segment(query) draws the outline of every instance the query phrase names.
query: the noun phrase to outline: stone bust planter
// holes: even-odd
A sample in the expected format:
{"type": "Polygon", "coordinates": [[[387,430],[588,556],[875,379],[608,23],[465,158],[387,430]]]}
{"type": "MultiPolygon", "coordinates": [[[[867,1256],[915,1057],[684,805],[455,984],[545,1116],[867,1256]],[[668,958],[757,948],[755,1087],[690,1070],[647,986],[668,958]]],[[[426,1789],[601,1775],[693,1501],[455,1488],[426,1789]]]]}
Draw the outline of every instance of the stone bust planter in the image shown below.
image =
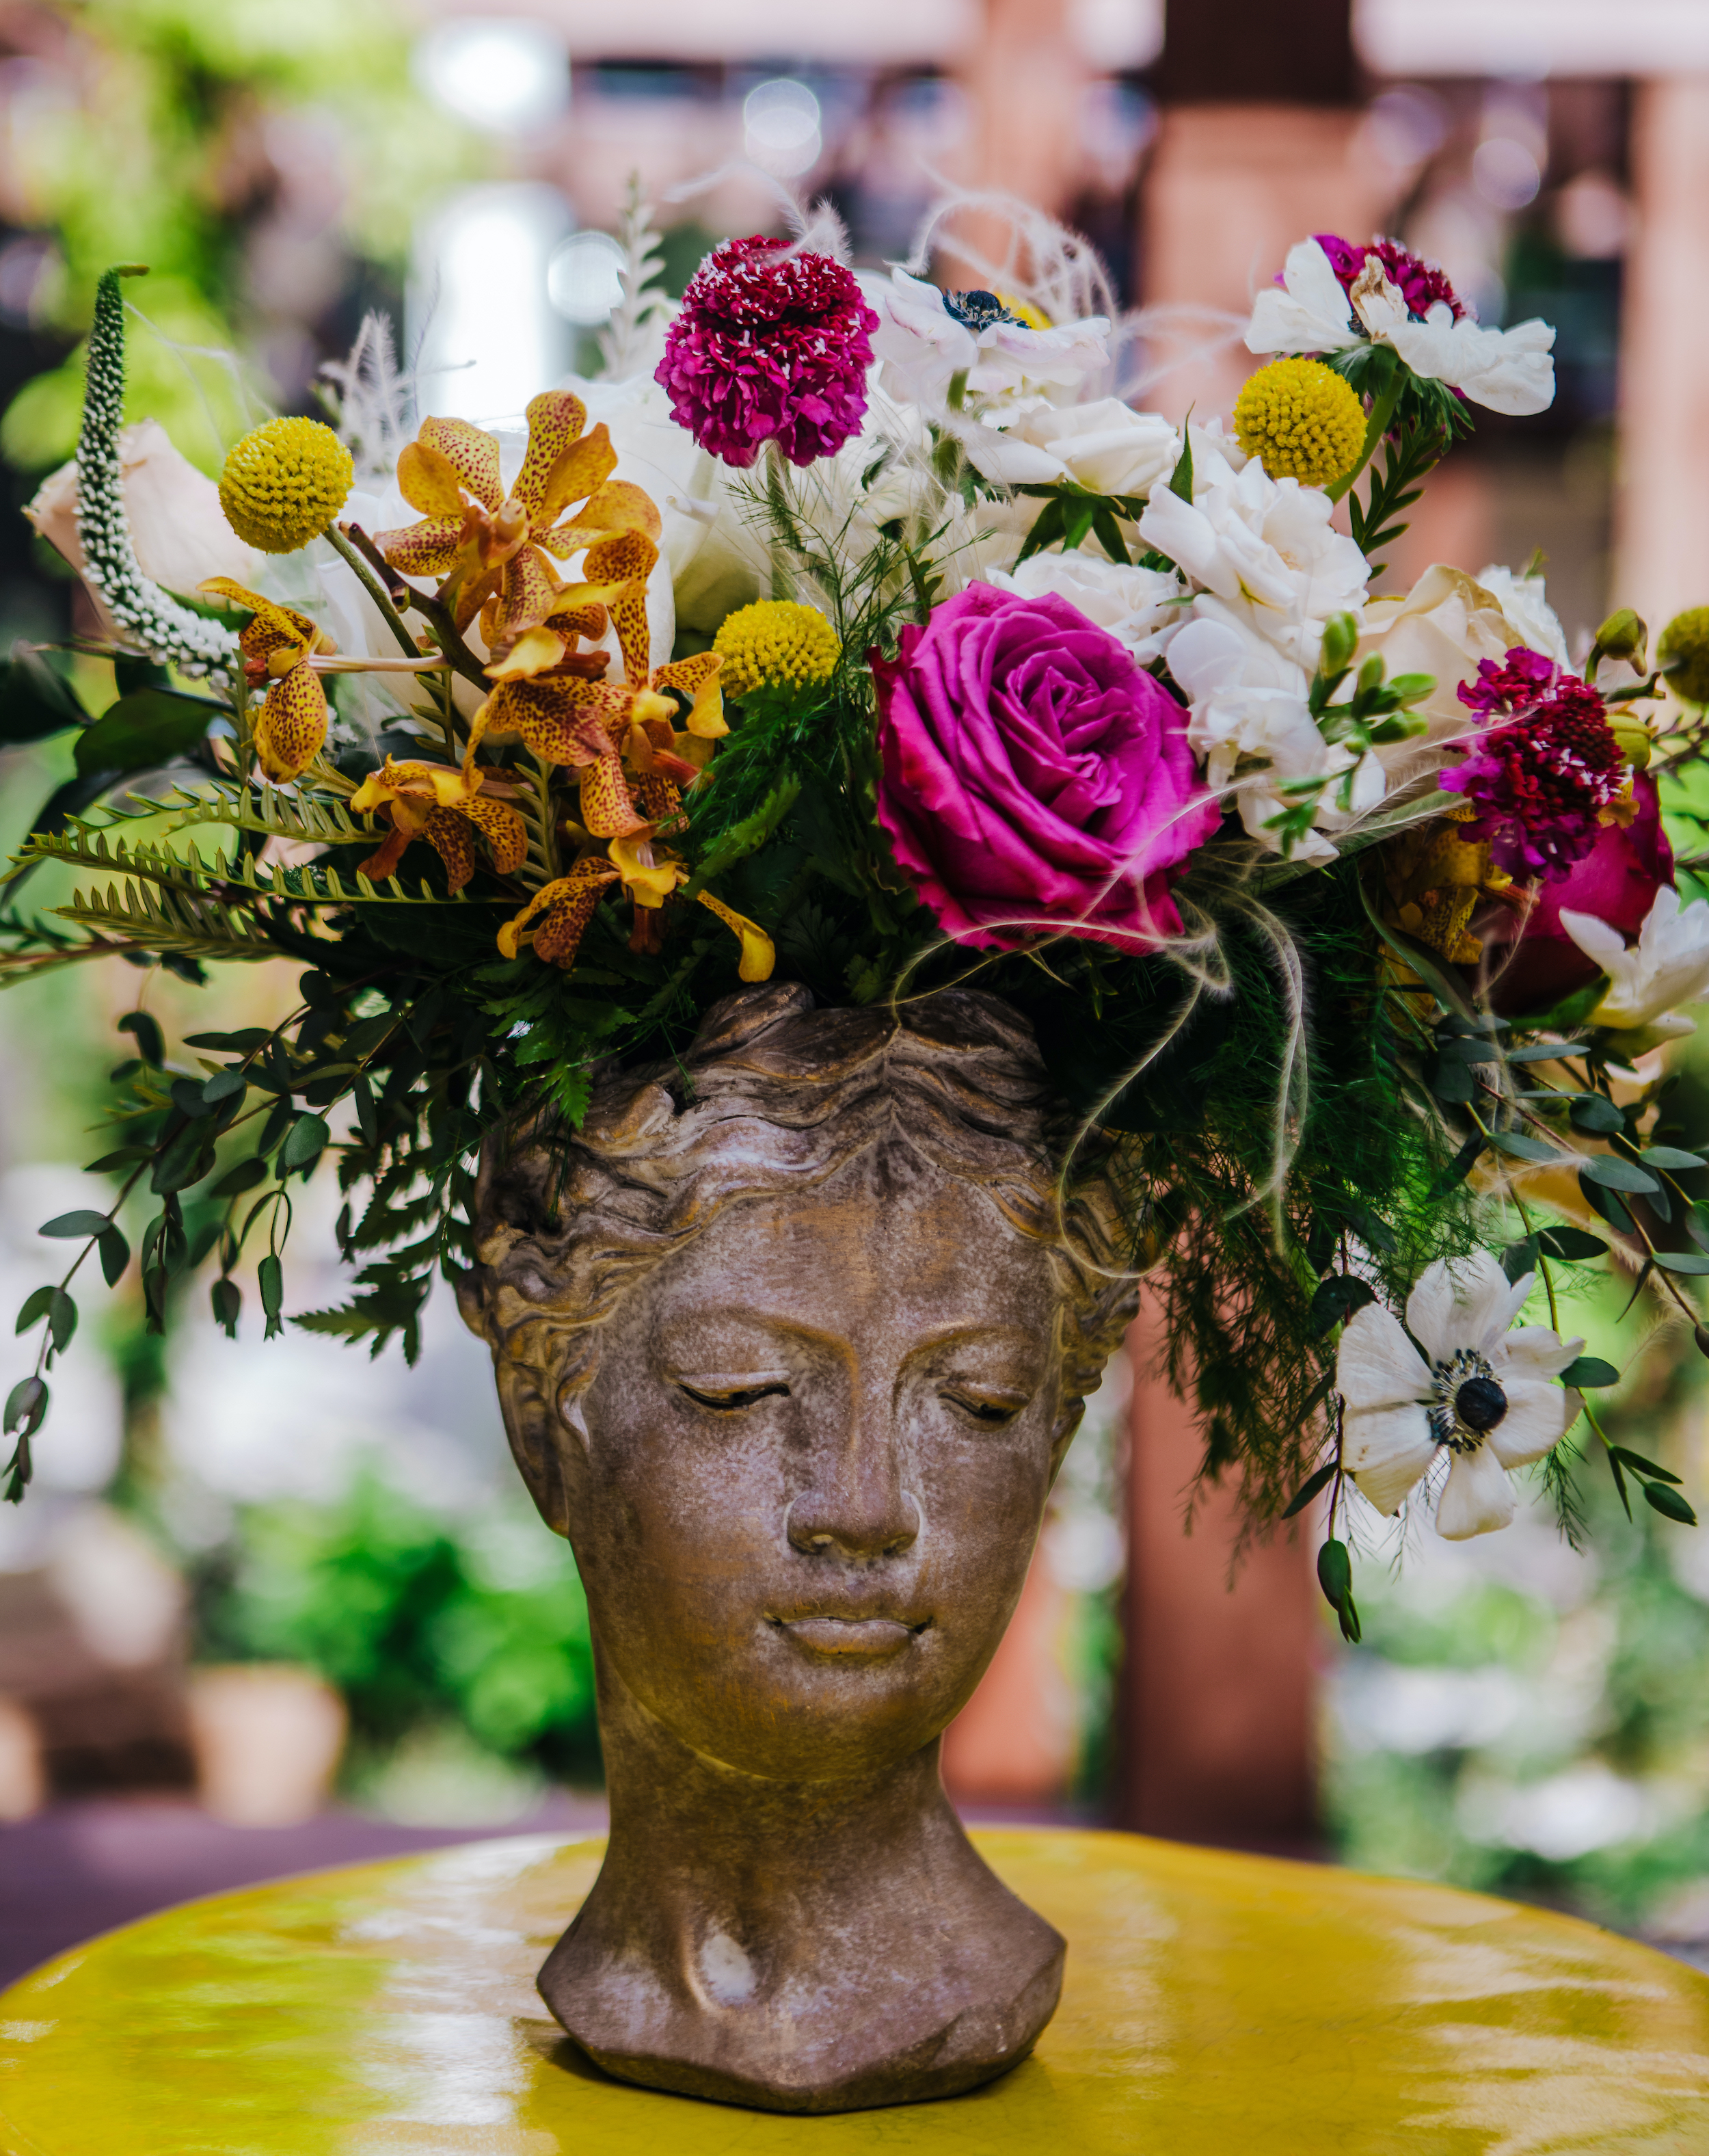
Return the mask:
{"type": "Polygon", "coordinates": [[[970,1846],[941,1789],[938,1740],[986,1667],[1019,1598],[1055,1471],[1136,1301],[1112,1190],[1094,1173],[1061,1199],[1051,1091],[1026,1024],[993,998],[952,991],[891,1010],[814,1009],[804,988],[777,985],[734,997],[712,1012],[682,1067],[605,1075],[580,1133],[531,1127],[488,1143],[478,1199],[477,1266],[463,1282],[464,1316],[491,1342],[510,1442],[545,1521],[572,1542],[590,1605],[611,1806],[610,1848],[596,1887],[540,1974],[543,1997],[579,2046],[613,2074],[654,2087],[773,2109],[825,2112],[952,2094],[993,2078],[1024,2057],[1058,2002],[1064,1941],[1002,1886],[970,1846]]]}

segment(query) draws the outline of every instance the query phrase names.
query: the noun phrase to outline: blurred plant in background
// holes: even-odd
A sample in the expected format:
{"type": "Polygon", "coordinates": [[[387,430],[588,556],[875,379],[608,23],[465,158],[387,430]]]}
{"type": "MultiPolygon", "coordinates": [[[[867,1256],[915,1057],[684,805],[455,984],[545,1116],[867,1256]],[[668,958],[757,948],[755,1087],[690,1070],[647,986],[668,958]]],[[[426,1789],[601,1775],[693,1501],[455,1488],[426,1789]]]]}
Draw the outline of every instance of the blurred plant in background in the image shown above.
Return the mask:
{"type": "Polygon", "coordinates": [[[231,1537],[195,1568],[198,1649],[211,1660],[283,1660],[312,1668],[341,1691],[352,1720],[344,1784],[349,1793],[398,1816],[485,1820],[526,1812],[548,1781],[598,1784],[600,1769],[586,1604],[568,1548],[544,1532],[520,1492],[457,1517],[429,1509],[398,1486],[397,1478],[371,1461],[360,1463],[341,1496],[331,1502],[285,1501],[244,1507],[231,1537]]]}
{"type": "Polygon", "coordinates": [[[74,10],[44,4],[8,10],[8,38],[27,53],[3,61],[9,123],[0,161],[0,213],[18,233],[0,244],[0,277],[10,312],[74,348],[22,387],[0,421],[0,449],[16,468],[39,470],[73,453],[82,392],[82,335],[99,271],[119,259],[151,265],[146,312],[159,336],[135,339],[129,389],[132,414],[152,413],[193,462],[215,470],[230,440],[254,416],[234,352],[262,369],[267,393],[286,409],[302,401],[320,360],[347,346],[364,305],[397,295],[420,202],[478,167],[473,136],[423,99],[411,81],[408,29],[392,0],[87,0],[74,10]]]}

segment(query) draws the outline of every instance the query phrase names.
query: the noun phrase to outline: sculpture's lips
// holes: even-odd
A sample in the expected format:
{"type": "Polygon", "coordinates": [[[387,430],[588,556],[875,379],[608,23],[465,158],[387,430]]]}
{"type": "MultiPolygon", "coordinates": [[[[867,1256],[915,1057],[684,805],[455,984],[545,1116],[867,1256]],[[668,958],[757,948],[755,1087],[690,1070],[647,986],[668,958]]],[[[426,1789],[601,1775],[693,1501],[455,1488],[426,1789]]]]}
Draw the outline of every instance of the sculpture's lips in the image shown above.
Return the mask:
{"type": "Polygon", "coordinates": [[[818,1611],[788,1617],[775,1616],[769,1620],[780,1630],[815,1655],[874,1658],[890,1657],[902,1651],[926,1625],[890,1616],[818,1611]]]}

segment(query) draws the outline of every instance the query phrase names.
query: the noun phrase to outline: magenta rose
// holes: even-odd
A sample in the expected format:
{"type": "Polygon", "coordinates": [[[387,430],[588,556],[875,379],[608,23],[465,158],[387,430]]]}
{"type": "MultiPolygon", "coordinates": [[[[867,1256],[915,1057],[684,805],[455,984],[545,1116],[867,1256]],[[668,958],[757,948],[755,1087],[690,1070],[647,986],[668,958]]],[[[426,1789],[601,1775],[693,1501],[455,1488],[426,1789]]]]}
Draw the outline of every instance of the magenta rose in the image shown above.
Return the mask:
{"type": "Polygon", "coordinates": [[[875,660],[881,767],[876,810],[899,862],[948,935],[983,947],[1014,950],[1044,933],[1065,934],[1141,950],[1182,929],[1169,886],[1190,855],[1216,831],[1220,812],[1198,779],[1181,707],[1116,639],[1058,594],[1027,598],[978,583],[934,609],[926,626],[904,629],[895,661],[875,660]]]}
{"type": "Polygon", "coordinates": [[[1592,915],[1635,938],[1660,887],[1674,884],[1673,855],[1661,822],[1656,784],[1647,773],[1639,773],[1633,782],[1636,813],[1629,824],[1601,826],[1589,850],[1562,875],[1540,882],[1529,915],[1522,914],[1522,894],[1511,910],[1491,911],[1474,925],[1484,938],[1486,968],[1492,978],[1490,1003],[1499,1014],[1510,1015],[1547,1009],[1598,978],[1597,963],[1566,935],[1558,918],[1563,909],[1592,915]]]}

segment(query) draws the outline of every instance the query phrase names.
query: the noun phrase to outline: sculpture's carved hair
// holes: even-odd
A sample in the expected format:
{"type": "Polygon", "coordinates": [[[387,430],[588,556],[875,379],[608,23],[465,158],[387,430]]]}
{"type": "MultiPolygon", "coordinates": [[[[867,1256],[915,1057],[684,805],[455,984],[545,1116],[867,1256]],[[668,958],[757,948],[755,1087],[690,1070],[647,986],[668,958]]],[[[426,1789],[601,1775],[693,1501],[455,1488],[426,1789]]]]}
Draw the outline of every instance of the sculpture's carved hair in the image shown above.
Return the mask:
{"type": "MultiPolygon", "coordinates": [[[[727,1206],[818,1188],[862,1153],[904,1154],[978,1190],[1013,1229],[1046,1246],[1060,1285],[1064,1440],[1132,1316],[1137,1299],[1116,1189],[1096,1169],[1062,1188],[1058,1107],[1029,1025],[1012,1008],[986,994],[949,990],[896,1009],[815,1010],[805,988],[782,983],[736,994],[711,1011],[683,1065],[602,1073],[578,1132],[542,1122],[495,1133],[484,1153],[475,1203],[475,1265],[459,1283],[464,1319],[493,1346],[515,1444],[533,1450],[536,1433],[558,1427],[559,1404],[593,1382],[603,1327],[632,1285],[707,1226],[727,1206]]],[[[521,1460],[536,1487],[557,1477],[544,1459],[521,1460]]]]}

